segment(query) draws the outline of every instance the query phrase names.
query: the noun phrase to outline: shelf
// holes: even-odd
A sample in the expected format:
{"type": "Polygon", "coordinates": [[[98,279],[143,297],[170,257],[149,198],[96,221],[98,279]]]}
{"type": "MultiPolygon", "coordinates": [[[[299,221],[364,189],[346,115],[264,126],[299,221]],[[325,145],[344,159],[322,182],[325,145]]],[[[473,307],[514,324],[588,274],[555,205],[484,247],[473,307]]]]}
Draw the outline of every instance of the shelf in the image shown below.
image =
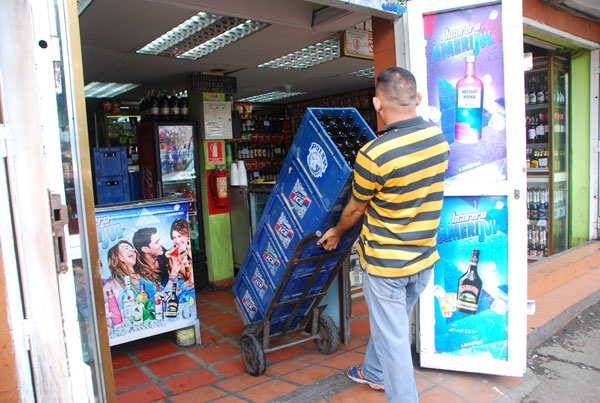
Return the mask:
{"type": "Polygon", "coordinates": [[[534,143],[532,144],[527,144],[526,147],[528,149],[544,148],[548,148],[548,143],[534,143]]]}
{"type": "Polygon", "coordinates": [[[532,111],[547,110],[549,106],[548,103],[545,103],[541,104],[529,104],[525,105],[526,107],[526,112],[528,111],[532,111]]]}
{"type": "Polygon", "coordinates": [[[527,171],[528,174],[547,174],[549,173],[549,169],[547,168],[528,168],[527,171]]]}

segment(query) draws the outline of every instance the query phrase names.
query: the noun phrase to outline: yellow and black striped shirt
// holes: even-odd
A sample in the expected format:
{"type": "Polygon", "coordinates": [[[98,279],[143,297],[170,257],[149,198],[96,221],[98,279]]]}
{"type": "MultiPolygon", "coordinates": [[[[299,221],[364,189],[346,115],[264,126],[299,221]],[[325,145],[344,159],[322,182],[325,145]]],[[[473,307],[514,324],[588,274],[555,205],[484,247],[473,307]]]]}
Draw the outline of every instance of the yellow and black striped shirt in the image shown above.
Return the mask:
{"type": "Polygon", "coordinates": [[[410,275],[429,267],[440,259],[435,245],[443,199],[445,173],[448,166],[449,146],[444,135],[437,126],[432,125],[419,117],[392,123],[384,129],[385,134],[365,145],[357,155],[354,172],[353,196],[357,201],[368,204],[362,226],[358,250],[362,267],[368,264],[370,274],[385,277],[400,277],[410,275]]]}

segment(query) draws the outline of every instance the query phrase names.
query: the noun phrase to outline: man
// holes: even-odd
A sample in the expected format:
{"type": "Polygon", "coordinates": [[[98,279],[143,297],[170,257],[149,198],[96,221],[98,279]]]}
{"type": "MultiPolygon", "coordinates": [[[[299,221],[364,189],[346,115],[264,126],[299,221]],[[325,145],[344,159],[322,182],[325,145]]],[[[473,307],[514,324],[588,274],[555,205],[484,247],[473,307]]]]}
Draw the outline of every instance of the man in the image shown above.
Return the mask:
{"type": "Polygon", "coordinates": [[[169,277],[170,268],[168,259],[165,255],[165,250],[156,227],[148,227],[146,228],[141,228],[134,233],[132,240],[134,246],[140,255],[140,260],[147,265],[159,273],[161,285],[165,287],[169,277]]]}
{"type": "Polygon", "coordinates": [[[421,94],[417,92],[415,78],[409,71],[396,67],[379,73],[373,103],[377,113],[386,126],[381,136],[365,145],[358,154],[355,166],[352,196],[337,225],[326,232],[318,242],[327,250],[335,249],[342,234],[362,220],[362,226],[358,248],[361,266],[366,273],[363,277],[363,289],[369,309],[371,334],[363,364],[348,369],[347,375],[354,381],[367,384],[372,388],[385,391],[389,402],[418,402],[418,396],[414,378],[409,336],[409,319],[416,301],[430,279],[433,265],[440,259],[435,246],[443,199],[444,178],[448,163],[449,147],[442,132],[436,127],[417,116],[416,108],[421,100],[421,94]]]}

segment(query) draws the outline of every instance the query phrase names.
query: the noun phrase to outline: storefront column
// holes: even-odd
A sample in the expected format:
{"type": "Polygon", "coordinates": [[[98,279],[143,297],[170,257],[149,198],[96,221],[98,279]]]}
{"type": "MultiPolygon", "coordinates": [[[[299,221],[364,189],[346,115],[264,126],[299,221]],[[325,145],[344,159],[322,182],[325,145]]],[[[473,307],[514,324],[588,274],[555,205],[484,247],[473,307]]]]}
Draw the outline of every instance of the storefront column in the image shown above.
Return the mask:
{"type": "MultiPolygon", "coordinates": [[[[382,71],[386,70],[387,68],[396,66],[396,55],[394,35],[394,21],[377,17],[372,17],[373,43],[374,66],[375,70],[375,78],[382,71]]],[[[378,129],[381,130],[385,126],[378,116],[378,129]]]]}
{"type": "Polygon", "coordinates": [[[216,209],[209,193],[209,175],[216,168],[216,164],[209,164],[208,160],[206,140],[203,140],[203,126],[202,105],[203,101],[225,101],[225,94],[206,93],[195,91],[188,91],[188,97],[190,108],[190,118],[198,123],[198,140],[200,163],[197,174],[201,179],[201,189],[197,197],[201,200],[206,254],[207,258],[208,278],[210,283],[218,287],[224,287],[232,285],[234,280],[232,247],[229,209],[216,209]]]}

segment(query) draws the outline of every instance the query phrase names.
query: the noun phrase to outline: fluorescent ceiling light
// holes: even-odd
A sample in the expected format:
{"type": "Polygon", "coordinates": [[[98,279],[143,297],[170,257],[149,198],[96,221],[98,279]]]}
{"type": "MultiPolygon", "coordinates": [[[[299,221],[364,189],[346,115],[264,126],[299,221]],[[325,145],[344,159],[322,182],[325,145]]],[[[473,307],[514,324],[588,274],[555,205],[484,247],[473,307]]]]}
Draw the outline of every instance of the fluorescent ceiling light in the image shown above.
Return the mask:
{"type": "Polygon", "coordinates": [[[85,86],[85,98],[110,98],[128,91],[139,86],[141,84],[121,83],[111,83],[93,82],[85,86]]]}
{"type": "Polygon", "coordinates": [[[237,100],[237,102],[245,102],[264,103],[295,96],[305,94],[305,92],[293,92],[276,91],[258,95],[249,97],[237,100]]]}
{"type": "Polygon", "coordinates": [[[312,45],[284,56],[259,65],[258,66],[260,69],[265,67],[272,68],[297,69],[304,69],[336,59],[340,57],[340,35],[312,45]]]}
{"type": "Polygon", "coordinates": [[[348,75],[363,77],[373,78],[374,80],[375,76],[374,71],[374,67],[370,67],[368,68],[359,70],[354,72],[348,73],[348,75]]]}
{"type": "Polygon", "coordinates": [[[270,25],[262,22],[201,12],[177,26],[137,51],[136,53],[175,57],[195,60],[270,25]]]}

